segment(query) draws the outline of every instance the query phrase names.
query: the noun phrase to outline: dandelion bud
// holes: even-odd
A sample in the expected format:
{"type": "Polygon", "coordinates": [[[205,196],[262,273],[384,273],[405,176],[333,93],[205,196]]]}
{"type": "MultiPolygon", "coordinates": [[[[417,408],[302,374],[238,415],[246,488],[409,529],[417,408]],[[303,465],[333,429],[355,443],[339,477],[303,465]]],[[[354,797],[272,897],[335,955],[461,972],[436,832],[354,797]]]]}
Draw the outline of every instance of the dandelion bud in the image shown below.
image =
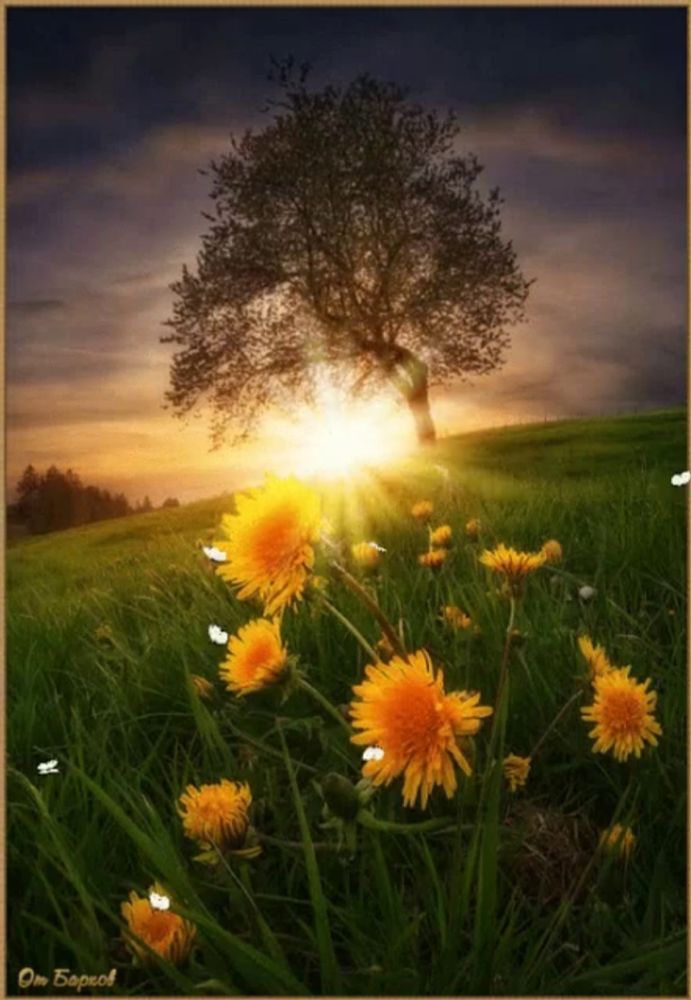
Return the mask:
{"type": "Polygon", "coordinates": [[[349,780],[334,772],[330,772],[321,782],[322,793],[329,808],[334,815],[344,820],[350,821],[354,820],[360,808],[360,800],[356,789],[349,780]]]}

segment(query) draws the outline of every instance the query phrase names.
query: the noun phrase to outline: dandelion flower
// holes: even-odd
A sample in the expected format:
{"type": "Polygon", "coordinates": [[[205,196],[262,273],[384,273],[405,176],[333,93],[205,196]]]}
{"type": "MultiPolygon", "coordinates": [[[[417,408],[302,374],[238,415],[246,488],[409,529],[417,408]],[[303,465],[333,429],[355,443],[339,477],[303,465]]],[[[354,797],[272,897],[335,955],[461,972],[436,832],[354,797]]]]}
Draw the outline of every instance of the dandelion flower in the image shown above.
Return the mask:
{"type": "Polygon", "coordinates": [[[578,638],[578,645],[581,653],[589,666],[591,674],[591,680],[606,673],[614,667],[609,660],[603,648],[599,646],[595,646],[588,635],[583,635],[578,638]]]}
{"type": "Polygon", "coordinates": [[[365,569],[371,569],[377,567],[380,561],[380,552],[379,548],[375,543],[369,542],[361,542],[352,545],[351,550],[354,561],[360,566],[365,569]]]}
{"type": "Polygon", "coordinates": [[[588,585],[584,585],[578,589],[578,594],[582,601],[589,601],[595,596],[596,592],[595,588],[588,585]]]}
{"type": "Polygon", "coordinates": [[[641,684],[629,675],[630,667],[613,668],[593,680],[595,693],[594,704],[581,709],[582,719],[596,724],[589,734],[594,739],[593,752],[606,752],[611,749],[616,760],[625,761],[632,753],[639,758],[645,742],[657,745],[657,736],[663,732],[653,715],[657,699],[656,692],[647,691],[650,679],[641,684]]]}
{"type": "Polygon", "coordinates": [[[446,559],[448,554],[446,549],[440,549],[433,549],[419,556],[419,562],[421,565],[431,569],[440,569],[446,559]]]}
{"type": "Polygon", "coordinates": [[[433,505],[430,501],[425,500],[414,503],[411,509],[411,515],[419,520],[426,521],[431,518],[433,511],[433,505]]]}
{"type": "MultiPolygon", "coordinates": [[[[129,901],[121,904],[121,913],[127,924],[129,933],[142,941],[127,938],[128,948],[144,962],[149,962],[151,957],[140,942],[142,942],[164,959],[179,966],[188,957],[197,932],[195,926],[168,909],[155,908],[148,897],[140,898],[134,890],[129,896],[129,901]]],[[[167,892],[156,882],[149,890],[149,896],[167,897],[167,892]]]]}
{"type": "Polygon", "coordinates": [[[470,694],[464,691],[445,694],[441,669],[435,674],[427,651],[420,650],[405,660],[397,656],[387,664],[370,665],[365,670],[365,682],[352,688],[356,697],[351,706],[352,727],[363,731],[350,738],[354,744],[365,746],[378,745],[383,751],[383,757],[365,762],[362,776],[371,779],[373,785],[389,784],[400,775],[404,775],[403,795],[404,805],[413,806],[420,794],[422,808],[426,806],[431,791],[437,784],[442,786],[449,799],[457,787],[454,762],[469,776],[472,769],[459,744],[461,738],[476,735],[483,719],[492,713],[492,707],[479,705],[480,693],[470,694]]]}
{"type": "Polygon", "coordinates": [[[529,553],[516,551],[512,548],[508,548],[502,543],[493,550],[485,550],[479,558],[480,562],[499,574],[503,575],[510,590],[514,597],[520,596],[524,582],[529,575],[537,570],[546,562],[544,551],[529,553]]]}
{"type": "Polygon", "coordinates": [[[453,605],[443,606],[442,613],[442,617],[445,622],[455,629],[469,629],[472,625],[472,619],[467,615],[458,607],[453,605]]]}
{"type": "Polygon", "coordinates": [[[504,774],[509,786],[511,792],[515,792],[516,790],[525,786],[529,775],[531,764],[531,757],[523,757],[513,754],[509,754],[504,760],[503,764],[504,774]]]}
{"type": "Polygon", "coordinates": [[[477,540],[481,526],[481,522],[477,519],[473,518],[466,523],[465,528],[466,536],[471,540],[477,540]]]}
{"type": "Polygon", "coordinates": [[[562,545],[556,539],[549,539],[542,547],[542,551],[545,555],[547,563],[555,564],[561,562],[563,555],[562,545]]]}
{"type": "Polygon", "coordinates": [[[432,546],[447,546],[450,544],[452,536],[452,528],[446,524],[438,527],[430,532],[430,541],[432,546]]]}
{"type": "Polygon", "coordinates": [[[636,838],[631,828],[620,824],[616,824],[602,832],[599,844],[608,850],[616,850],[620,856],[627,862],[635,846],[636,838]]]}
{"type": "Polygon", "coordinates": [[[201,698],[207,700],[213,698],[214,689],[212,683],[207,679],[199,675],[193,674],[190,678],[197,694],[201,698]]]}
{"type": "Polygon", "coordinates": [[[182,818],[185,835],[194,840],[205,850],[209,850],[215,844],[222,853],[241,847],[245,840],[249,825],[248,811],[252,800],[249,784],[222,779],[220,783],[203,785],[199,788],[189,784],[179,799],[178,812],[182,818]]]}
{"type": "Polygon", "coordinates": [[[281,677],[287,665],[288,654],[281,641],[279,620],[255,619],[240,629],[236,635],[231,637],[228,644],[228,657],[219,669],[219,674],[229,690],[240,696],[260,690],[277,682],[281,677]]]}
{"type": "Polygon", "coordinates": [[[259,596],[265,604],[265,614],[272,615],[300,599],[314,563],[314,544],[319,538],[321,527],[321,504],[319,495],[293,477],[283,480],[268,475],[265,487],[252,490],[236,498],[237,514],[223,516],[222,527],[229,540],[220,543],[227,551],[227,561],[218,565],[217,574],[241,588],[238,594],[240,600],[259,596]]]}

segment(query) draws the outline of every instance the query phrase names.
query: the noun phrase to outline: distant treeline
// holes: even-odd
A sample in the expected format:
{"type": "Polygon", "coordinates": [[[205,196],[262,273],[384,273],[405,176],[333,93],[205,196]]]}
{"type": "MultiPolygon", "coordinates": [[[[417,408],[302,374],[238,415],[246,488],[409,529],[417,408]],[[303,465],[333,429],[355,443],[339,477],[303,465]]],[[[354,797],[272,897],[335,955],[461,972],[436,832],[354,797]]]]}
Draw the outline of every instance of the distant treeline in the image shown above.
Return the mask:
{"type": "MultiPolygon", "coordinates": [[[[107,490],[83,484],[79,476],[70,468],[64,473],[53,465],[44,473],[40,473],[30,464],[24,471],[16,487],[17,500],[7,508],[9,523],[21,527],[30,534],[47,533],[98,521],[151,511],[154,507],[147,495],[142,502],[132,506],[123,493],[114,494],[107,490]]],[[[169,497],[161,507],[179,506],[179,500],[169,497]]]]}

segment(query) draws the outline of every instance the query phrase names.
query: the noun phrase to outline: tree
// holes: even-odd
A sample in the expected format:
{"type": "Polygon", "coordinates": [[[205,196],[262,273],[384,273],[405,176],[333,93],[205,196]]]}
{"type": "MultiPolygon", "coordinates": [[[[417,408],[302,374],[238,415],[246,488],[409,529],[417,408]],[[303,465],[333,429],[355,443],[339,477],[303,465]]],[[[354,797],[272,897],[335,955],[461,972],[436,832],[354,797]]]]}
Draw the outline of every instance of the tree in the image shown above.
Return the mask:
{"type": "Polygon", "coordinates": [[[173,284],[172,334],[160,338],[181,348],[173,357],[167,403],[181,417],[202,401],[211,404],[213,441],[218,445],[232,425],[237,440],[247,436],[266,407],[315,398],[310,365],[327,365],[354,396],[392,384],[409,404],[421,442],[435,439],[428,397],[428,385],[491,371],[501,364],[509,338],[507,327],[522,319],[529,286],[518,268],[512,243],[502,240],[498,189],[483,197],[475,186],[482,169],[473,155],[456,155],[459,126],[453,113],[443,117],[412,105],[401,87],[360,75],[347,87],[308,91],[305,66],[298,75],[290,61],[275,66],[282,99],[268,102],[275,117],[263,130],[246,132],[217,163],[211,162],[213,214],[198,255],[196,274],[184,266],[180,280],[173,284]]]}
{"type": "Polygon", "coordinates": [[[168,497],[162,504],[162,509],[180,507],[179,499],[172,497],[168,497]]]}

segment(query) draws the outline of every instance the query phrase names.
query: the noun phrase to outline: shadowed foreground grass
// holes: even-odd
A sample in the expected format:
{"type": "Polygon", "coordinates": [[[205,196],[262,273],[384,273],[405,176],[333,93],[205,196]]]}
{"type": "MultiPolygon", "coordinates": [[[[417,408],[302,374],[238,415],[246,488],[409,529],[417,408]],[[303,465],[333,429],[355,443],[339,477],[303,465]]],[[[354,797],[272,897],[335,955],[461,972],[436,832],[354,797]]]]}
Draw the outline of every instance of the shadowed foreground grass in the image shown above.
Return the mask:
{"type": "MultiPolygon", "coordinates": [[[[47,976],[57,967],[94,975],[118,968],[115,994],[428,995],[440,994],[681,995],[685,993],[686,768],[685,725],[685,489],[670,486],[670,476],[686,467],[685,411],[509,429],[445,440],[425,455],[357,483],[324,487],[325,508],[345,558],[351,542],[374,539],[386,549],[381,570],[368,584],[411,650],[426,648],[445,673],[445,690],[480,690],[483,704],[494,704],[508,609],[476,555],[499,541],[530,551],[554,537],[564,546],[564,563],[531,579],[515,623],[522,636],[512,655],[505,751],[526,756],[586,676],[575,638],[586,631],[640,681],[649,676],[658,695],[659,747],[625,763],[594,753],[579,711],[588,693],[568,707],[536,756],[527,786],[513,795],[494,780],[479,840],[472,825],[488,746],[486,726],[476,738],[476,774],[450,803],[438,789],[426,811],[402,808],[401,780],[377,792],[371,807],[377,822],[357,826],[357,845],[339,850],[334,830],[324,829],[318,780],[331,771],[357,781],[362,761],[338,723],[300,692],[279,707],[271,692],[235,700],[217,680],[223,650],[207,639],[210,622],[232,632],[258,612],[235,598],[199,552],[233,502],[227,497],[21,542],[9,550],[7,564],[8,695],[8,991],[16,996],[18,970],[28,965],[47,976]],[[250,782],[255,829],[265,838],[261,857],[215,872],[190,860],[196,850],[183,836],[175,802],[188,783],[214,782],[223,777],[250,782]],[[156,878],[165,883],[197,926],[197,947],[186,965],[134,968],[121,940],[120,904],[134,887],[141,895],[156,878]],[[434,523],[453,526],[455,546],[437,575],[417,565],[427,545],[426,530],[409,516],[410,503],[422,497],[435,503],[434,523]],[[638,840],[629,864],[605,863],[595,852],[599,832],[616,820],[632,825],[638,840]],[[477,628],[452,632],[438,620],[443,603],[462,606],[477,628]],[[188,680],[201,674],[216,684],[213,701],[201,702],[188,680]],[[448,818],[419,833],[385,826],[448,818]],[[59,759],[60,774],[40,776],[36,765],[51,756],[59,759]],[[462,528],[470,517],[481,521],[479,542],[467,541],[462,528]],[[596,589],[590,602],[577,597],[584,583],[596,589]]],[[[335,705],[347,703],[368,659],[349,630],[312,601],[284,620],[283,634],[314,686],[335,705]]],[[[356,598],[332,577],[326,595],[373,646],[380,631],[356,598]]]]}

